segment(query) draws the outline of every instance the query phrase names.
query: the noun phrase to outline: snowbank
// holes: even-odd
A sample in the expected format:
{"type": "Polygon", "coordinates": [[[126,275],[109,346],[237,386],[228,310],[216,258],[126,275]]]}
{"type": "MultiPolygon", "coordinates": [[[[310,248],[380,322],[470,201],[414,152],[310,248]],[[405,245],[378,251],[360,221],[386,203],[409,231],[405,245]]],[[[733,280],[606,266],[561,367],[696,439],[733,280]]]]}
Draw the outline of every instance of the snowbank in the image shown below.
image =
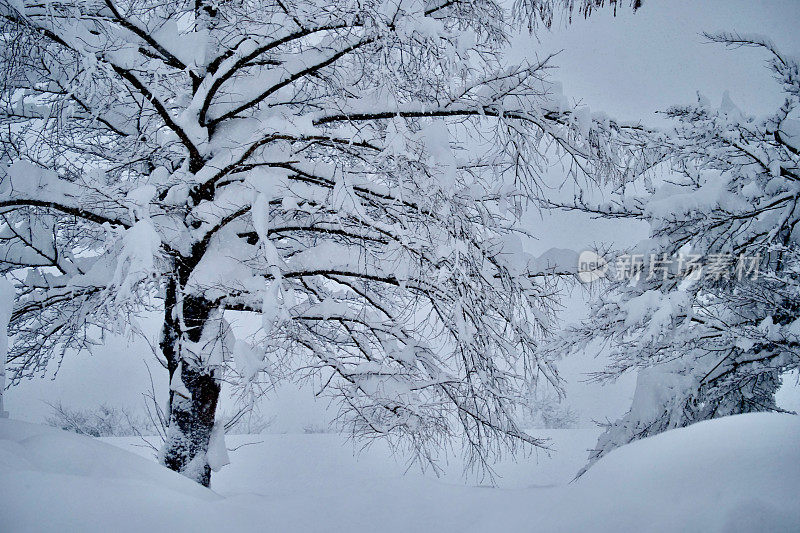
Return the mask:
{"type": "MultiPolygon", "coordinates": [[[[800,531],[800,506],[798,500],[800,485],[800,418],[793,415],[761,413],[734,416],[695,424],[687,428],[677,429],[618,448],[596,463],[576,484],[576,496],[585,501],[595,498],[586,509],[594,509],[617,530],[761,532],[774,531],[800,531]]],[[[592,524],[580,521],[588,527],[592,524]]]]}
{"type": "MultiPolygon", "coordinates": [[[[705,422],[640,441],[611,452],[575,483],[567,483],[585,458],[585,448],[593,442],[597,432],[582,430],[553,430],[548,432],[561,452],[551,457],[530,458],[522,464],[501,463],[502,488],[471,486],[454,474],[460,465],[450,464],[447,475],[440,479],[411,470],[406,476],[384,448],[376,445],[354,459],[351,445],[335,434],[259,435],[261,442],[232,451],[232,463],[212,479],[213,492],[158,466],[152,460],[93,439],[21,422],[0,420],[0,531],[29,531],[373,531],[524,531],[800,531],[800,509],[796,502],[800,487],[800,418],[791,415],[752,414],[705,422]]],[[[118,446],[127,447],[136,442],[132,439],[113,439],[118,446]]],[[[253,439],[229,438],[229,446],[253,439]]],[[[150,453],[136,447],[137,454],[150,453]]]]}
{"type": "Polygon", "coordinates": [[[147,524],[161,531],[167,523],[179,523],[170,517],[178,507],[188,513],[190,509],[200,509],[212,502],[222,500],[219,496],[184,477],[167,470],[154,462],[94,439],[43,426],[10,420],[0,420],[0,530],[5,532],[22,531],[135,531],[147,524]]]}

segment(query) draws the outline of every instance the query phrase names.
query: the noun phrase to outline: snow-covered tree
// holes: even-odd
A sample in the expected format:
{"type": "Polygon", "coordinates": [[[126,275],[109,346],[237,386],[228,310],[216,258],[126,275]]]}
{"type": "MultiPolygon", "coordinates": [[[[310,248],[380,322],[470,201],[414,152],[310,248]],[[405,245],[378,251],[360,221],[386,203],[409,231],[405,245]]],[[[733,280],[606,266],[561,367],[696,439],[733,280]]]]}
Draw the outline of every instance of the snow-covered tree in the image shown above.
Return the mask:
{"type": "MultiPolygon", "coordinates": [[[[523,382],[533,377],[557,382],[553,367],[534,356],[535,341],[551,314],[551,294],[542,272],[531,271],[520,249],[516,222],[551,154],[560,153],[567,173],[608,175],[626,167],[625,150],[611,150],[609,140],[625,133],[619,125],[570,107],[547,76],[549,62],[504,66],[500,54],[509,28],[503,7],[494,1],[428,0],[230,0],[226,1],[76,0],[45,2],[0,0],[3,86],[0,95],[0,187],[2,272],[15,281],[18,295],[9,330],[15,338],[8,359],[11,382],[43,373],[66,354],[101,343],[103,332],[129,330],[137,316],[157,309],[164,314],[159,348],[170,376],[169,429],[161,456],[165,465],[207,485],[211,470],[224,462],[224,444],[214,418],[223,380],[248,384],[262,372],[317,375],[321,390],[340,399],[343,419],[355,435],[385,436],[432,460],[438,439],[460,433],[472,458],[482,461],[499,444],[542,446],[542,442],[519,429],[512,415],[523,382]],[[238,312],[261,316],[258,334],[237,339],[230,324],[238,312]]],[[[522,14],[547,19],[538,8],[573,7],[573,1],[534,2],[538,7],[522,14]]],[[[603,3],[587,0],[580,9],[603,3]]]]}
{"type": "Polygon", "coordinates": [[[700,96],[696,105],[670,108],[666,113],[675,127],[648,133],[650,149],[662,168],[623,186],[610,202],[594,205],[581,200],[566,208],[581,209],[601,217],[640,220],[650,224],[650,237],[609,262],[610,289],[595,301],[586,322],[565,332],[549,349],[568,351],[598,348],[597,339],[604,339],[612,360],[608,368],[595,377],[610,380],[630,370],[639,372],[632,408],[622,419],[609,424],[590,456],[590,464],[611,450],[633,440],[703,420],[752,411],[776,411],[775,393],[781,382],[781,374],[800,366],[800,227],[800,120],[800,68],[797,61],[780,53],[769,41],[760,37],[723,34],[706,37],[729,46],[757,46],[770,54],[769,68],[784,90],[785,102],[770,116],[757,118],[740,111],[725,93],[718,108],[700,96]]]}

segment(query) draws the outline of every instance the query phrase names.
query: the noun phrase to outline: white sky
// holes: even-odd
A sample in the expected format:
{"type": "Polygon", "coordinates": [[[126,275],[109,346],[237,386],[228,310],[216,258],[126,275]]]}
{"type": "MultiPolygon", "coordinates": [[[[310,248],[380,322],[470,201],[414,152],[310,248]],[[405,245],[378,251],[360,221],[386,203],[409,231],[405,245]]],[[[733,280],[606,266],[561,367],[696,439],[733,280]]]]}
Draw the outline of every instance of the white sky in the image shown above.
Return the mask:
{"type": "Polygon", "coordinates": [[[673,105],[692,102],[698,90],[716,103],[727,89],[735,103],[752,113],[772,112],[781,102],[777,87],[766,69],[760,68],[767,57],[763,51],[750,48],[729,50],[718,44],[707,43],[701,32],[733,31],[767,36],[788,55],[800,55],[800,3],[795,0],[773,1],[741,0],[645,0],[643,7],[634,14],[630,9],[620,9],[616,18],[609,9],[599,11],[588,20],[578,19],[569,26],[561,24],[552,31],[539,33],[539,42],[524,36],[514,43],[514,53],[522,55],[549,53],[562,50],[555,60],[560,68],[556,76],[564,85],[565,93],[597,110],[601,110],[618,119],[629,120],[652,117],[654,111],[673,105]]]}
{"type": "MultiPolygon", "coordinates": [[[[577,20],[571,25],[560,25],[549,32],[540,32],[538,39],[526,36],[514,40],[513,58],[532,57],[563,49],[554,62],[561,67],[554,75],[564,84],[564,94],[589,106],[594,111],[603,111],[616,119],[655,121],[654,111],[676,104],[692,103],[698,90],[713,102],[719,102],[725,89],[738,106],[750,113],[771,113],[780,103],[778,88],[764,67],[765,53],[751,49],[727,50],[720,45],[704,43],[700,31],[733,31],[762,34],[771,38],[787,55],[800,55],[800,2],[795,0],[771,1],[741,0],[645,0],[644,7],[635,14],[624,8],[613,18],[608,8],[585,20],[577,20]]],[[[6,393],[6,408],[14,418],[40,422],[50,409],[43,402],[60,400],[68,406],[95,406],[102,402],[138,408],[142,403],[141,392],[150,386],[141,354],[149,360],[159,392],[166,389],[166,380],[142,340],[129,344],[121,339],[112,339],[92,356],[84,354],[65,360],[57,379],[28,381],[6,393]]],[[[534,247],[543,250],[554,246],[578,248],[603,240],[622,242],[643,237],[642,229],[585,220],[569,220],[556,216],[531,216],[530,227],[540,239],[534,247]]],[[[570,381],[568,402],[582,413],[583,421],[616,417],[627,409],[632,392],[632,378],[612,387],[589,386],[578,382],[587,366],[600,367],[600,362],[575,357],[561,364],[563,374],[570,381]]],[[[292,431],[325,420],[323,405],[313,403],[310,392],[287,388],[264,404],[265,415],[278,414],[273,430],[292,431]]],[[[567,315],[572,318],[581,315],[582,305],[579,296],[572,298],[567,315]]],[[[800,408],[800,393],[785,394],[787,407],[800,408]]]]}

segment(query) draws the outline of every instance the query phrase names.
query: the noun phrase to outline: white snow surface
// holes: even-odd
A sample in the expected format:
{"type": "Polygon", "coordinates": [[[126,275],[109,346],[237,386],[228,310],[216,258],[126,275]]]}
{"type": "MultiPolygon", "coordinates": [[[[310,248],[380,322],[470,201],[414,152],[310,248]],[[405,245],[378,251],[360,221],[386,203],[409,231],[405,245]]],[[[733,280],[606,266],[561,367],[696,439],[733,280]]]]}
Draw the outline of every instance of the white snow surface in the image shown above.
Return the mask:
{"type": "Polygon", "coordinates": [[[784,414],[746,414],[709,421],[644,439],[612,451],[577,481],[568,483],[585,458],[585,449],[595,441],[596,430],[544,430],[559,451],[551,457],[542,456],[498,464],[499,486],[479,485],[459,475],[459,464],[450,464],[441,478],[403,468],[378,444],[353,457],[353,446],[338,434],[275,434],[229,437],[228,446],[258,441],[231,452],[232,464],[212,477],[213,492],[157,465],[135,439],[107,439],[112,444],[42,426],[0,419],[0,530],[10,533],[20,531],[475,531],[800,531],[800,446],[800,417],[784,414]]]}

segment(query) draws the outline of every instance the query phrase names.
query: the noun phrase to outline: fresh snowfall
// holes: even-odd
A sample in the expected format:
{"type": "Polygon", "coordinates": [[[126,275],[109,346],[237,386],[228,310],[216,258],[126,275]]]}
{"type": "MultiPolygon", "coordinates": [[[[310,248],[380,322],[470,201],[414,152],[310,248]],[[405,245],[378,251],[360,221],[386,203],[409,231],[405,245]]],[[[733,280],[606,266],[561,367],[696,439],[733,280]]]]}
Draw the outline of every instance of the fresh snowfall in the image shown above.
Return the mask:
{"type": "Polygon", "coordinates": [[[229,0],[0,0],[0,532],[428,531],[433,532],[800,532],[800,52],[800,3],[790,0],[229,0]]]}

